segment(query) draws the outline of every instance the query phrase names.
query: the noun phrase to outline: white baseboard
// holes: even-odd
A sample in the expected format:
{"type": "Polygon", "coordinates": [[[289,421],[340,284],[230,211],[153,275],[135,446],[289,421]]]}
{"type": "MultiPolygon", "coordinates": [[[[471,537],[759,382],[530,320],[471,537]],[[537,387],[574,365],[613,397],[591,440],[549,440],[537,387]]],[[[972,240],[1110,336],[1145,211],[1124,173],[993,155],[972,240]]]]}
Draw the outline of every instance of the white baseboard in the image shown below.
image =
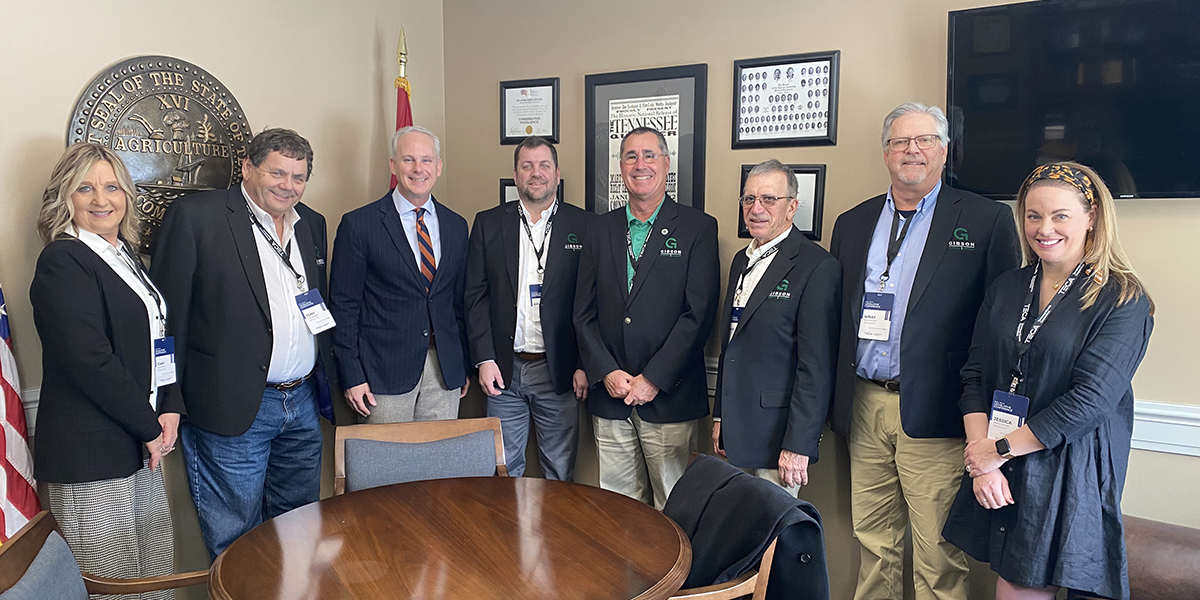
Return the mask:
{"type": "Polygon", "coordinates": [[[30,388],[21,390],[21,396],[25,411],[28,436],[32,439],[34,432],[38,407],[40,398],[40,388],[30,388]]]}
{"type": "MultiPolygon", "coordinates": [[[[1141,400],[1136,400],[1134,410],[1134,424],[1132,447],[1136,449],[1194,456],[1200,457],[1200,406],[1165,403],[1141,400]]],[[[718,359],[713,357],[706,357],[706,371],[710,396],[715,393],[718,359]]]]}

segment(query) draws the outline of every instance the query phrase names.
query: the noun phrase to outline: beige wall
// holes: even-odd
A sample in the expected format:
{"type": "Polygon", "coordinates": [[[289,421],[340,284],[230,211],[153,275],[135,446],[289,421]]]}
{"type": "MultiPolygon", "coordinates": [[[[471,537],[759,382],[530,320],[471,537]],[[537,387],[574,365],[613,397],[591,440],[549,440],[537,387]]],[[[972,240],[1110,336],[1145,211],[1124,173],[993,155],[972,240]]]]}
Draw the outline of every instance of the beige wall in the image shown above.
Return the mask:
{"type": "MultiPolygon", "coordinates": [[[[879,140],[880,122],[889,110],[906,99],[945,105],[947,11],[994,4],[985,0],[934,0],[807,2],[764,0],[750,4],[691,0],[582,2],[445,0],[447,152],[448,203],[466,216],[497,203],[497,178],[511,176],[511,146],[498,145],[498,81],[545,77],[561,77],[561,126],[560,163],[568,200],[581,205],[584,192],[584,75],[691,63],[708,63],[708,91],[706,210],[719,220],[722,265],[746,243],[735,236],[739,165],[776,157],[787,163],[822,163],[828,166],[825,200],[824,245],[837,215],[866,198],[885,191],[888,181],[879,140]],[[736,59],[841,49],[841,69],[838,144],[832,147],[730,150],[732,64],[736,59]]],[[[1200,296],[1200,278],[1184,275],[1200,269],[1200,203],[1196,200],[1146,200],[1120,202],[1122,241],[1158,304],[1158,329],[1134,385],[1139,399],[1200,405],[1200,397],[1181,374],[1191,372],[1200,325],[1183,303],[1200,296]]],[[[1135,450],[1132,457],[1126,505],[1131,514],[1200,526],[1200,517],[1187,499],[1200,492],[1200,481],[1177,473],[1197,473],[1200,459],[1135,450]],[[1182,493],[1161,494],[1167,484],[1182,493]]],[[[811,488],[802,493],[824,513],[835,598],[848,597],[857,557],[850,535],[844,442],[827,434],[811,488]]],[[[581,476],[594,478],[594,459],[589,452],[581,463],[581,476]]],[[[990,582],[980,569],[972,583],[978,593],[990,582]]]]}
{"type": "MultiPolygon", "coordinates": [[[[209,0],[198,3],[167,3],[145,0],[0,2],[0,182],[0,283],[6,295],[24,389],[41,385],[40,350],[27,295],[40,246],[33,227],[42,190],[65,144],[66,126],[81,89],[110,64],[133,56],[160,54],[187,60],[209,71],[236,96],[255,131],[269,126],[294,128],[314,146],[314,173],[303,200],[326,216],[331,239],[342,213],[381,196],[388,187],[387,148],[395,117],[395,48],[400,25],[405,25],[409,54],[408,77],[413,87],[413,112],[417,122],[440,134],[444,132],[443,45],[441,0],[267,1],[209,0]]],[[[169,457],[167,472],[182,568],[201,568],[206,560],[176,453],[169,457]]],[[[204,598],[203,590],[189,589],[187,597],[204,598]]]]}

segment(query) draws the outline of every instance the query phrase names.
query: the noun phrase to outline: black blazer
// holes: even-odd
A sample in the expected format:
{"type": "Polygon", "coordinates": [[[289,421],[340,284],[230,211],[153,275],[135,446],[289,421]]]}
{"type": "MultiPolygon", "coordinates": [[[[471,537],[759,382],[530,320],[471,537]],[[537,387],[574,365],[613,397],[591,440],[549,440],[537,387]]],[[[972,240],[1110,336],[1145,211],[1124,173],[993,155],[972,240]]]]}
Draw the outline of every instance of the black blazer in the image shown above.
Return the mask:
{"type": "MultiPolygon", "coordinates": [[[[963,437],[962,416],[956,405],[962,391],[959,371],[966,361],[974,323],[987,287],[999,274],[1020,266],[1021,257],[1013,214],[1007,205],[943,184],[938,196],[929,233],[915,276],[904,322],[900,351],[900,401],[901,423],[906,434],[915,438],[963,437]]],[[[849,433],[856,371],[857,330],[861,314],[867,258],[873,232],[887,198],[884,194],[858,204],[838,217],[834,227],[830,250],[843,266],[842,322],[836,390],[830,427],[843,436],[849,433]]]]}
{"type": "Polygon", "coordinates": [[[450,390],[464,385],[469,372],[463,309],[463,288],[468,236],[466,220],[432,197],[428,200],[436,205],[440,236],[441,256],[428,294],[390,191],[384,198],[344,214],[338,228],[330,274],[331,288],[330,308],[338,325],[333,331],[333,349],[344,390],[367,382],[374,394],[401,394],[411,391],[419,383],[429,345],[429,336],[434,334],[444,382],[450,390]]]}
{"type": "MultiPolygon", "coordinates": [[[[241,187],[197,193],[170,204],[156,246],[151,275],[171,308],[168,330],[175,340],[179,387],[192,424],[210,432],[233,437],[245,433],[255,419],[265,387],[273,337],[266,286],[249,211],[241,187]]],[[[325,265],[326,230],[324,217],[302,203],[295,206],[301,218],[295,228],[295,239],[301,253],[306,277],[328,299],[325,265]]],[[[321,413],[332,420],[332,408],[326,367],[331,361],[328,331],[317,336],[318,350],[315,372],[319,386],[321,413]]]]}
{"type": "Polygon", "coordinates": [[[728,582],[756,567],[772,540],[777,540],[766,596],[767,600],[828,600],[830,596],[829,581],[820,515],[813,505],[797,498],[771,482],[751,476],[715,457],[700,454],[694,459],[673,489],[663,510],[690,539],[692,547],[692,564],[683,588],[692,588],[728,582]]]}
{"type": "Polygon", "coordinates": [[[619,368],[634,376],[643,375],[661,389],[654,400],[637,408],[640,419],[658,423],[681,422],[700,418],[708,414],[707,387],[703,348],[711,331],[719,300],[719,269],[716,219],[698,210],[678,205],[667,196],[652,227],[630,293],[627,281],[627,225],[625,209],[609,211],[595,220],[580,262],[576,303],[575,322],[584,369],[592,385],[587,402],[590,413],[601,418],[628,419],[633,408],[610,396],[601,382],[607,374],[619,368]]]}
{"type": "MultiPolygon", "coordinates": [[[[495,360],[507,385],[513,369],[513,347],[516,328],[519,276],[519,243],[525,235],[516,201],[478,213],[471,231],[466,267],[465,303],[467,336],[473,365],[489,360],[495,360]]],[[[574,371],[579,367],[578,348],[573,321],[577,273],[588,226],[596,215],[560,201],[546,246],[541,306],[542,333],[552,381],[556,392],[561,394],[571,390],[574,371]]]]}
{"type": "Polygon", "coordinates": [[[747,301],[732,340],[728,336],[738,279],[748,261],[743,249],[732,260],[720,331],[723,340],[713,414],[721,419],[721,442],[732,464],[745,468],[776,469],[781,448],[818,460],[818,444],[833,395],[841,301],[841,268],[837,260],[794,228],[782,242],[747,301]]]}
{"type": "MultiPolygon", "coordinates": [[[[149,389],[154,376],[151,365],[150,323],[142,300],[110,266],[82,241],[65,236],[47,245],[38,259],[30,294],[36,327],[43,346],[43,376],[34,444],[35,477],[44,482],[77,483],[127,477],[142,467],[142,444],[156,439],[162,432],[155,410],[149,405],[149,389]]],[[[159,389],[158,414],[185,412],[177,394],[167,393],[174,385],[159,389]]]]}

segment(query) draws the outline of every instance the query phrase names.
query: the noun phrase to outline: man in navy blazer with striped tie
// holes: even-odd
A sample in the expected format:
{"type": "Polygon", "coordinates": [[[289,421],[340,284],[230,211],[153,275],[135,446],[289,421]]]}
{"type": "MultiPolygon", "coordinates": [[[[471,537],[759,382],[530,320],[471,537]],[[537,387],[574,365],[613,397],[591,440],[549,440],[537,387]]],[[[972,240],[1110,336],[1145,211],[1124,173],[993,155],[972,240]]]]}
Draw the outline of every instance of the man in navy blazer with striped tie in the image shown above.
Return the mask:
{"type": "Polygon", "coordinates": [[[347,402],[364,423],[379,423],[457,419],[459,400],[469,388],[463,304],[464,275],[468,238],[467,221],[431,196],[431,191],[441,171],[440,142],[432,132],[418,126],[400,128],[392,137],[390,168],[397,181],[396,188],[379,200],[344,215],[337,230],[330,274],[330,309],[338,325],[332,344],[347,402]]]}

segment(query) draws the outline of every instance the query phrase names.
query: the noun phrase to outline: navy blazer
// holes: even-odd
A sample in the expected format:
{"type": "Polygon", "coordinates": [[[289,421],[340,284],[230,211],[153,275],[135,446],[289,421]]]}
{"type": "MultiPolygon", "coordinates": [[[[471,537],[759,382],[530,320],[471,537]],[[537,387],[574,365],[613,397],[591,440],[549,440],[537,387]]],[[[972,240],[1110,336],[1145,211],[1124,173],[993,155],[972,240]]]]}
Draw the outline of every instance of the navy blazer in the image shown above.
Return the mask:
{"type": "MultiPolygon", "coordinates": [[[[495,360],[506,383],[512,381],[514,340],[516,328],[519,276],[520,240],[525,237],[517,207],[519,200],[478,213],[471,231],[466,273],[465,307],[467,318],[467,329],[473,365],[489,360],[495,360]]],[[[542,334],[555,392],[561,394],[571,390],[574,371],[579,368],[578,347],[573,321],[577,273],[581,253],[586,244],[587,228],[596,215],[561,201],[551,224],[551,238],[546,242],[541,310],[542,334]]]]}
{"type": "Polygon", "coordinates": [[[745,468],[776,469],[781,448],[817,460],[821,432],[833,397],[841,301],[841,268],[837,260],[793,227],[749,296],[732,339],[728,336],[738,278],[749,261],[743,249],[732,260],[720,331],[723,340],[713,412],[714,417],[720,417],[722,446],[732,464],[745,468]]]}
{"type": "MultiPolygon", "coordinates": [[[[167,387],[167,394],[182,393],[189,422],[207,431],[227,436],[243,435],[255,420],[265,387],[272,349],[273,332],[264,276],[246,199],[239,185],[229,189],[197,193],[173,202],[166,212],[150,273],[170,308],[168,331],[175,339],[178,387],[167,387]]],[[[300,202],[295,207],[301,218],[294,230],[307,279],[326,297],[326,224],[323,216],[300,202]]],[[[332,361],[328,331],[317,335],[318,351],[314,372],[318,384],[320,412],[332,421],[330,389],[326,367],[332,361]]]]}
{"type": "Polygon", "coordinates": [[[344,390],[367,382],[374,394],[402,394],[413,390],[419,384],[432,334],[435,340],[444,383],[451,390],[465,385],[469,370],[463,308],[464,277],[468,236],[466,220],[431,196],[430,201],[436,206],[440,235],[441,256],[428,294],[390,191],[381,199],[344,214],[337,230],[330,274],[330,309],[337,325],[333,333],[333,351],[344,390]]]}
{"type": "Polygon", "coordinates": [[[575,322],[583,367],[592,384],[587,401],[590,414],[609,419],[627,419],[633,408],[610,396],[601,381],[607,374],[619,368],[633,376],[643,375],[661,389],[654,400],[638,407],[638,417],[648,422],[662,423],[681,422],[701,418],[708,413],[707,379],[703,351],[718,309],[720,283],[716,219],[699,210],[679,205],[667,196],[652,227],[630,292],[627,275],[627,222],[625,209],[613,210],[595,219],[580,261],[576,302],[575,322]]]}
{"type": "MultiPolygon", "coordinates": [[[[1013,212],[1007,205],[944,184],[939,192],[930,229],[913,282],[900,345],[900,412],[903,431],[912,438],[944,438],[965,436],[962,415],[957,405],[962,390],[959,372],[966,361],[974,324],[987,287],[1001,274],[1020,266],[1021,258],[1013,212]]],[[[843,264],[843,309],[836,389],[830,427],[839,434],[849,434],[856,369],[857,331],[861,314],[867,258],[872,236],[887,196],[882,194],[861,203],[837,217],[829,250],[843,264]]]]}

